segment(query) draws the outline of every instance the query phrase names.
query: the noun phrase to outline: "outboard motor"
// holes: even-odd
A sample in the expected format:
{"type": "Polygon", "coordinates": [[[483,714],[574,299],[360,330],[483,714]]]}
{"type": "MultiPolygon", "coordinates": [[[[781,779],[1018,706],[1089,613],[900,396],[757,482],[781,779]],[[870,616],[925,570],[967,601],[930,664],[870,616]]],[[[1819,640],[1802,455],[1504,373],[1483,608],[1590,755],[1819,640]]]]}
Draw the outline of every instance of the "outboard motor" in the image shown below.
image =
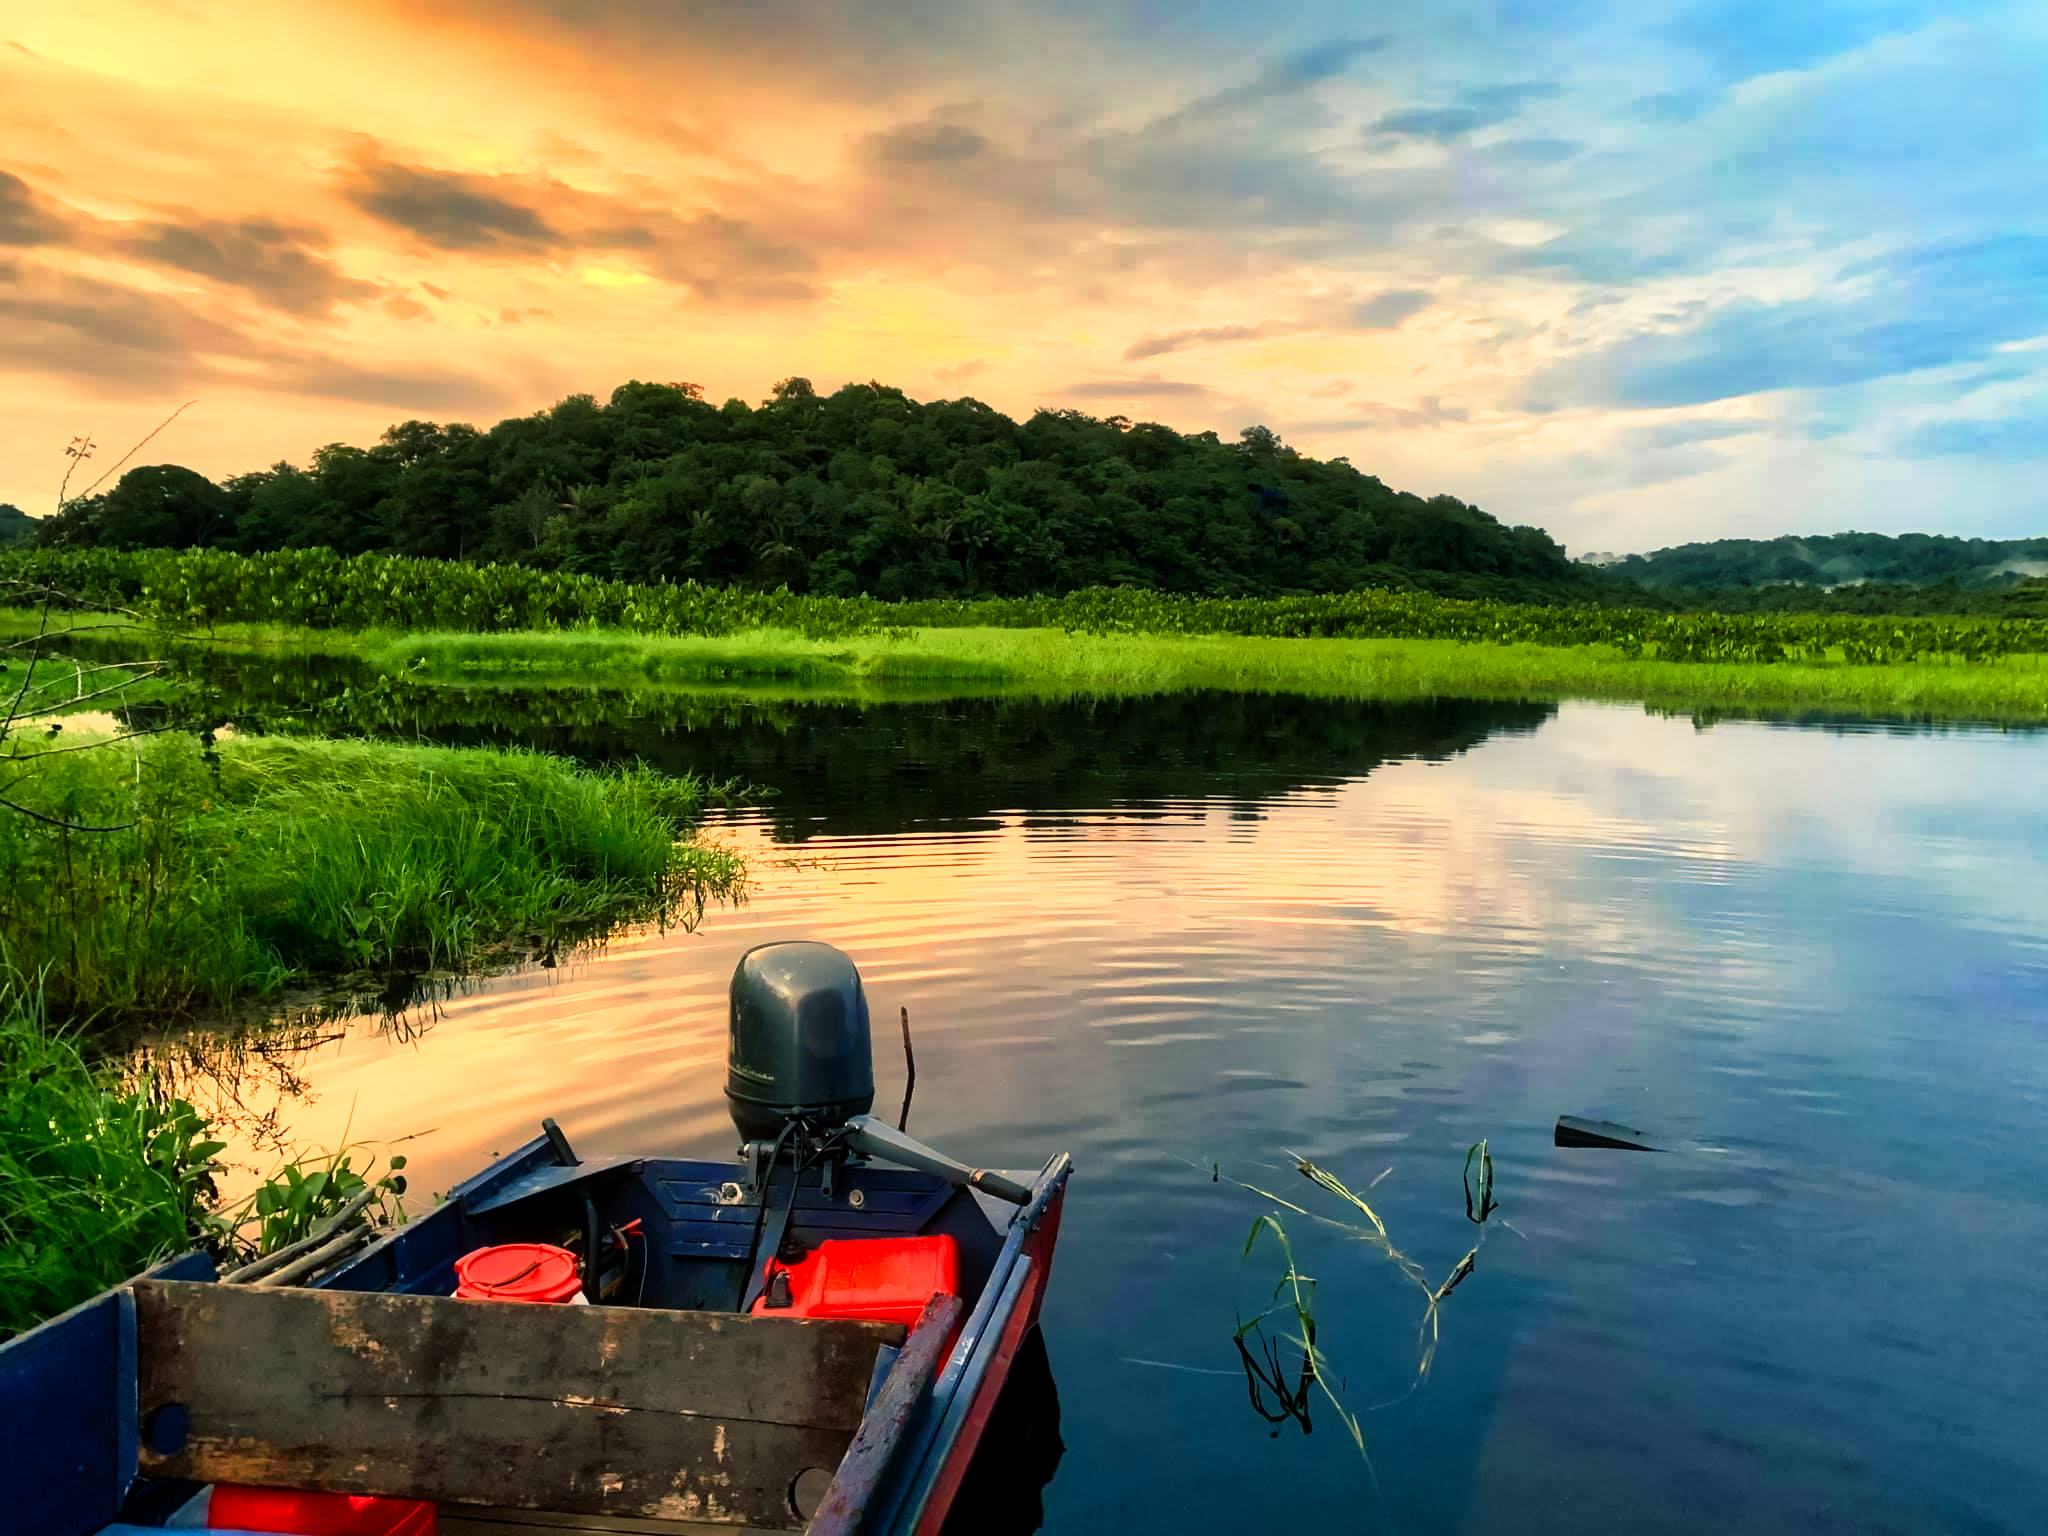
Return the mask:
{"type": "Polygon", "coordinates": [[[786,941],[757,946],[742,957],[732,978],[727,1096],[753,1186],[764,1189],[775,1165],[789,1161],[799,1170],[816,1165],[828,1199],[847,1157],[882,1157],[1022,1206],[1031,1198],[1029,1189],[988,1170],[971,1168],[941,1154],[869,1115],[875,1094],[868,1006],[858,973],[850,958],[831,945],[813,941],[786,941]]]}
{"type": "Polygon", "coordinates": [[[830,1128],[873,1108],[874,1086],[869,1011],[859,975],[850,958],[831,945],[808,940],[761,945],[745,953],[735,970],[730,989],[731,1029],[726,1092],[734,1122],[745,1141],[773,1141],[799,1116],[830,1128]]]}

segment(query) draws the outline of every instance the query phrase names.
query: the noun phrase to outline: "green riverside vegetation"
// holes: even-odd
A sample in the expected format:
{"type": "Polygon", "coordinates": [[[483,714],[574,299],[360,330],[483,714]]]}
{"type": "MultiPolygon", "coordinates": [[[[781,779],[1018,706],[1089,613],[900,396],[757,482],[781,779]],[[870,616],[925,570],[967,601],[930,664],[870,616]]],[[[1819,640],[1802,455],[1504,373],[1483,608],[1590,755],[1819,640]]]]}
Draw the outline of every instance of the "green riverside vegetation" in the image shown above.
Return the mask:
{"type": "Polygon", "coordinates": [[[17,975],[0,973],[0,1341],[205,1238],[215,1197],[211,1161],[223,1148],[196,1109],[147,1082],[127,1082],[88,1059],[79,1039],[50,1025],[40,994],[17,975]]]}
{"type": "Polygon", "coordinates": [[[617,633],[421,634],[373,641],[366,652],[376,664],[422,683],[525,683],[743,690],[750,696],[879,699],[1001,693],[1114,696],[1205,689],[1399,700],[1438,697],[1513,699],[1578,698],[1637,700],[1666,709],[1808,710],[2019,721],[2048,720],[2048,656],[2020,654],[1968,663],[1940,656],[1878,665],[1846,665],[1838,656],[1806,662],[1676,661],[1604,645],[1552,646],[1393,639],[1295,639],[1215,635],[1073,634],[1051,629],[924,629],[828,642],[785,630],[715,638],[649,637],[617,633]]]}
{"type": "Polygon", "coordinates": [[[381,992],[398,976],[466,970],[491,959],[550,953],[621,919],[670,919],[736,887],[742,872],[733,854],[680,839],[699,815],[707,786],[642,770],[595,772],[531,751],[441,749],[303,738],[230,738],[210,751],[186,734],[89,746],[53,737],[10,741],[11,799],[28,814],[0,814],[0,953],[12,968],[37,976],[52,1014],[109,1024],[261,1013],[297,991],[330,984],[381,992]]]}
{"type": "MultiPolygon", "coordinates": [[[[731,799],[732,786],[630,766],[598,770],[526,750],[440,748],[301,735],[218,734],[219,714],[177,670],[152,661],[91,658],[89,629],[130,621],[13,571],[0,572],[0,594],[38,606],[0,617],[0,1337],[29,1326],[163,1257],[199,1243],[225,1258],[248,1258],[323,1219],[351,1219],[347,1190],[368,1187],[344,1148],[312,1168],[291,1163],[239,1212],[219,1209],[211,1159],[222,1147],[206,1117],[165,1088],[150,1068],[119,1067],[121,1043],[186,1023],[261,1024],[286,1007],[397,1009],[461,973],[580,946],[623,922],[693,922],[711,897],[738,894],[745,874],[737,855],[690,839],[709,798],[731,799]],[[132,733],[105,733],[114,710],[132,733]]],[[[209,647],[155,628],[144,631],[151,655],[209,647]]]]}
{"type": "Polygon", "coordinates": [[[201,1247],[225,1265],[238,1265],[288,1246],[323,1224],[334,1228],[368,1204],[382,1221],[402,1220],[403,1156],[391,1156],[380,1175],[376,1157],[360,1147],[289,1160],[239,1202],[224,1204],[218,1196],[216,1156],[227,1149],[204,1113],[176,1092],[145,1057],[123,1065],[94,1050],[89,1036],[51,1024],[41,991],[13,972],[0,972],[0,1342],[170,1257],[201,1247]]]}
{"type": "Polygon", "coordinates": [[[1206,687],[1388,696],[1635,698],[1666,705],[1814,708],[2032,719],[2048,714],[2041,658],[2048,653],[2048,618],[1707,613],[1466,601],[1388,590],[1260,599],[1177,596],[1121,587],[1038,597],[890,603],[694,585],[636,585],[550,571],[302,550],[247,557],[215,551],[88,551],[0,555],[0,575],[39,580],[84,599],[129,609],[143,622],[191,625],[293,648],[353,650],[395,673],[419,667],[424,679],[520,674],[528,681],[743,685],[867,694],[891,690],[1130,692],[1206,687]]]}

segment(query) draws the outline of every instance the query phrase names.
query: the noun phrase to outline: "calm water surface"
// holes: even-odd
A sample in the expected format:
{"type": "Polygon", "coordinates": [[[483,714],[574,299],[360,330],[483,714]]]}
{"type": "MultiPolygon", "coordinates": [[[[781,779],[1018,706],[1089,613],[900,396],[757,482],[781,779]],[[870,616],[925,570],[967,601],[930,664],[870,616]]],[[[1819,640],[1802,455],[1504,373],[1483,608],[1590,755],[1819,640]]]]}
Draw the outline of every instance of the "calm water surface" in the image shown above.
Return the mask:
{"type": "Polygon", "coordinates": [[[2048,1370],[2048,1195],[2041,1144],[2048,1077],[2048,735],[1693,724],[1619,708],[1189,699],[1085,707],[1006,704],[567,713],[548,727],[450,726],[439,735],[513,734],[595,758],[629,752],[776,784],[778,799],[713,827],[752,859],[754,894],[696,930],[623,938],[598,959],[501,979],[451,1003],[410,1043],[363,1022],[295,1065],[309,1095],[287,1117],[309,1142],[431,1133],[408,1145],[415,1190],[442,1189],[555,1114],[583,1152],[728,1156],[735,1141],[721,1096],[727,979],[746,947],[786,936],[825,938],[855,956],[875,1007],[880,1107],[893,1112],[902,1082],[890,1024],[908,1006],[919,1051],[914,1133],[971,1161],[1022,1167],[1067,1148],[1077,1164],[1043,1324],[1069,1448],[1045,1497],[1047,1531],[1942,1532],[2038,1530],[2048,1512],[2040,1382],[2048,1370]],[[1296,1152],[1365,1187],[1395,1242],[1439,1281],[1474,1242],[1459,1181],[1466,1146],[1490,1138],[1501,1207],[1472,1274],[1444,1304],[1434,1371],[1412,1396],[1421,1295],[1352,1231],[1283,1211],[1343,1399],[1366,1413],[1370,1469],[1329,1412],[1275,1434],[1250,1408],[1232,1329],[1271,1299],[1278,1249],[1239,1259],[1261,1202],[1230,1175],[1332,1218],[1346,1213],[1293,1171],[1296,1152]],[[1661,1156],[1553,1148],[1559,1113],[1625,1121],[1680,1149],[1661,1156]]]}

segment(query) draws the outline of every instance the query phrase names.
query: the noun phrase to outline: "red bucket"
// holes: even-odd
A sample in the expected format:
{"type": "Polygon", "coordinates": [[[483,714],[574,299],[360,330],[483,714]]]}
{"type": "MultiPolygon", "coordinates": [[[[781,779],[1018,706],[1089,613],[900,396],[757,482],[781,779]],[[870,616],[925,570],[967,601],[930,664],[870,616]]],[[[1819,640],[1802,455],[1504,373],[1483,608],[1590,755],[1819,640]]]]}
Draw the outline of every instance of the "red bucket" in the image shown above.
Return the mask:
{"type": "Polygon", "coordinates": [[[549,1244],[514,1243],[476,1249],[456,1261],[455,1269],[459,1284],[455,1294],[458,1298],[537,1303],[572,1303],[582,1295],[582,1279],[577,1258],[569,1250],[549,1244]]]}

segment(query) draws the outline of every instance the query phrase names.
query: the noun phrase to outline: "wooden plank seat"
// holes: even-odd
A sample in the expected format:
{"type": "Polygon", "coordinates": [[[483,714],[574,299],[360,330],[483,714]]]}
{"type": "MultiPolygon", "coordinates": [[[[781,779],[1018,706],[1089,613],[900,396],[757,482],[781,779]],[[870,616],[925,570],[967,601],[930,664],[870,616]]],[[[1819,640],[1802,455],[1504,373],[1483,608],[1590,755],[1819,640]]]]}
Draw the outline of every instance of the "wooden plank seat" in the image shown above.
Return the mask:
{"type": "Polygon", "coordinates": [[[275,1289],[150,1280],[135,1284],[142,1472],[155,1476],[436,1500],[444,1504],[784,1530],[802,1528],[795,1490],[830,1480],[859,1428],[878,1351],[906,1338],[901,1324],[617,1307],[542,1306],[375,1292],[275,1289]]]}

